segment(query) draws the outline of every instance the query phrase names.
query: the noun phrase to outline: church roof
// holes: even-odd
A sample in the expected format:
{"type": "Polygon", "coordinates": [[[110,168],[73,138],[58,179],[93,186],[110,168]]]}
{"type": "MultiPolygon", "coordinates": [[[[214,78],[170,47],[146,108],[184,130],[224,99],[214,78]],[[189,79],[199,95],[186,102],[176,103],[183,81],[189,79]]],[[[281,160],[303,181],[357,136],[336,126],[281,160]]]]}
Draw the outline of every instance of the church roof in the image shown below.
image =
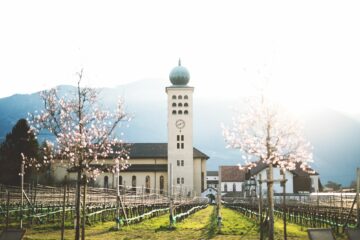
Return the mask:
{"type": "MultiPolygon", "coordinates": [[[[167,143],[132,143],[130,144],[129,145],[129,153],[130,159],[143,158],[167,158],[167,143]]],[[[208,156],[199,150],[194,147],[193,150],[193,154],[194,158],[198,158],[207,159],[210,157],[208,156]]]]}
{"type": "MultiPolygon", "coordinates": [[[[313,174],[313,169],[309,168],[307,172],[300,167],[301,163],[296,163],[296,167],[294,170],[290,170],[290,172],[297,176],[306,177],[312,175],[319,175],[319,173],[315,172],[313,174]]],[[[268,165],[263,162],[259,161],[258,160],[256,167],[252,168],[250,171],[250,175],[252,176],[257,174],[263,170],[269,167],[268,166],[268,165]]]]}
{"type": "Polygon", "coordinates": [[[221,181],[224,182],[244,182],[245,180],[245,175],[246,173],[244,169],[239,170],[239,166],[220,166],[221,176],[221,181]]]}

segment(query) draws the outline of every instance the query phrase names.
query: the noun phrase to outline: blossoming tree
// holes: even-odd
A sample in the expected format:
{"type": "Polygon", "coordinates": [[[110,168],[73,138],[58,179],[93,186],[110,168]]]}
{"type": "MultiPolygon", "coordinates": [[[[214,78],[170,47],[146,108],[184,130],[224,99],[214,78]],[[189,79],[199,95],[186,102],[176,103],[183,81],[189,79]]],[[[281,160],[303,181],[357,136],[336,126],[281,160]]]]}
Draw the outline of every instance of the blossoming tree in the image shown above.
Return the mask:
{"type": "Polygon", "coordinates": [[[267,177],[269,212],[269,239],[274,239],[274,220],[273,185],[274,181],[273,176],[273,167],[277,166],[283,169],[294,170],[297,164],[306,171],[308,168],[308,163],[312,161],[312,147],[306,140],[302,134],[302,129],[297,121],[291,118],[285,111],[268,99],[263,96],[259,98],[250,98],[245,101],[245,108],[241,111],[237,110],[235,115],[232,120],[232,127],[222,126],[223,134],[228,148],[239,149],[243,156],[247,169],[256,166],[256,162],[262,162],[268,165],[269,169],[267,177]]]}
{"type": "MultiPolygon", "coordinates": [[[[77,172],[76,210],[76,230],[75,239],[80,239],[80,187],[83,183],[85,187],[88,178],[95,178],[105,170],[97,166],[104,166],[105,159],[112,158],[114,164],[111,170],[117,172],[127,167],[128,154],[125,145],[122,140],[116,138],[114,132],[117,126],[122,122],[130,120],[124,110],[123,100],[118,102],[115,113],[103,109],[98,102],[98,92],[94,89],[80,86],[83,76],[83,71],[78,73],[78,81],[76,91],[70,94],[62,95],[56,89],[52,89],[41,92],[41,97],[44,104],[44,109],[39,113],[30,114],[30,122],[33,130],[37,133],[44,130],[49,131],[55,135],[56,139],[54,146],[56,159],[68,169],[77,172]]],[[[84,240],[85,234],[85,218],[83,220],[82,237],[84,240]]],[[[45,159],[48,161],[55,161],[52,159],[45,159]]]]}

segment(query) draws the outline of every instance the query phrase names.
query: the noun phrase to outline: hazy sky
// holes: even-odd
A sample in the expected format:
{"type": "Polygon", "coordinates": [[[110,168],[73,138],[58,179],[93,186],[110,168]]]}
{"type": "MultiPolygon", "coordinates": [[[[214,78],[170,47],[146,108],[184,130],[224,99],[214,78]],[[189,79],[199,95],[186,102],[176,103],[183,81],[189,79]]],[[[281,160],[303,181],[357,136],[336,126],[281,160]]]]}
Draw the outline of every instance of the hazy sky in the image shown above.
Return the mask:
{"type": "Polygon", "coordinates": [[[189,69],[191,76],[190,84],[197,88],[197,95],[205,97],[218,97],[239,96],[251,92],[258,79],[268,79],[274,95],[282,102],[300,110],[311,108],[311,105],[323,105],[353,114],[360,113],[360,1],[354,1],[224,1],[193,1],[148,1],[50,1],[0,1],[0,98],[17,93],[29,93],[60,84],[75,84],[77,71],[84,67],[87,84],[93,86],[114,86],[142,79],[162,79],[167,82],[170,70],[177,64],[178,58],[182,58],[183,65],[189,69]]]}

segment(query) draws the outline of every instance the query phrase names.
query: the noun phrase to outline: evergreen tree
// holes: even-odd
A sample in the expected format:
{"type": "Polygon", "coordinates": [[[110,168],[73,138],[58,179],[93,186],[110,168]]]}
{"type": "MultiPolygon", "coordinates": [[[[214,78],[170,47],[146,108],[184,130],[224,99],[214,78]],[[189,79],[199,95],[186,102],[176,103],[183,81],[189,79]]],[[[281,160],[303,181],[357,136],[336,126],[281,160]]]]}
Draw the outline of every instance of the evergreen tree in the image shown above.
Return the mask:
{"type": "MultiPolygon", "coordinates": [[[[30,158],[38,158],[38,143],[34,135],[30,130],[28,122],[24,119],[20,119],[15,125],[12,129],[11,133],[7,133],[5,141],[0,145],[0,182],[4,184],[13,185],[20,185],[20,179],[19,174],[21,171],[21,164],[23,160],[21,153],[22,154],[30,158]]],[[[25,176],[26,180],[30,178],[31,173],[26,172],[25,176]]]]}

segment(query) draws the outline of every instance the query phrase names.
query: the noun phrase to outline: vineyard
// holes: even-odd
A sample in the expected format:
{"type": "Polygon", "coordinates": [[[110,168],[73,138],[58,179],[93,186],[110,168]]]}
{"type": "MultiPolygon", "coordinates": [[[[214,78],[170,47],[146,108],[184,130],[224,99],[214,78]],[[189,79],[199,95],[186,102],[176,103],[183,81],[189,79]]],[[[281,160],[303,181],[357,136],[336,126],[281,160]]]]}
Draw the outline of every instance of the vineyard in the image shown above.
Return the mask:
{"type": "MultiPolygon", "coordinates": [[[[57,187],[39,186],[34,189],[28,188],[24,193],[23,197],[24,205],[20,205],[22,196],[20,187],[0,186],[0,224],[8,226],[18,226],[20,222],[27,226],[64,222],[73,222],[75,217],[75,188],[67,187],[57,187]]],[[[121,204],[117,201],[117,192],[115,189],[93,188],[88,188],[85,202],[86,224],[89,225],[100,222],[115,221],[123,225],[137,223],[150,218],[164,214],[169,212],[169,198],[166,194],[148,193],[142,188],[136,190],[123,187],[121,190],[120,200],[121,204]]],[[[172,200],[173,221],[180,221],[200,209],[206,207],[207,200],[196,198],[191,198],[178,194],[174,194],[172,200]]],[[[84,199],[82,194],[81,199],[84,199]]]]}
{"type": "MultiPolygon", "coordinates": [[[[184,220],[201,210],[208,209],[208,199],[188,197],[180,191],[175,191],[170,198],[165,191],[161,194],[156,189],[147,190],[143,188],[134,189],[129,187],[121,186],[119,200],[116,189],[95,188],[89,187],[86,192],[85,199],[86,204],[81,206],[87,230],[100,225],[124,228],[131,225],[136,226],[154,219],[162,219],[166,224],[150,231],[173,231],[184,220]],[[165,225],[167,230],[162,230],[165,225]]],[[[76,188],[68,186],[59,187],[39,186],[35,188],[27,185],[24,189],[23,196],[19,187],[0,185],[0,228],[20,228],[21,225],[31,232],[51,226],[61,229],[62,233],[69,235],[75,224],[75,196],[76,188]]],[[[293,234],[305,234],[302,229],[313,228],[331,228],[336,233],[343,237],[345,229],[354,228],[358,225],[355,193],[333,193],[331,194],[309,194],[287,195],[284,202],[284,197],[280,195],[275,195],[275,216],[278,221],[284,220],[289,224],[301,227],[301,232],[293,234]]],[[[243,216],[243,225],[235,225],[240,227],[247,226],[253,228],[250,234],[255,235],[262,231],[266,231],[268,215],[267,200],[254,197],[238,198],[223,198],[224,211],[228,214],[233,214],[226,209],[234,211],[243,216]]],[[[206,238],[222,233],[234,234],[232,223],[226,222],[230,219],[217,219],[216,207],[210,212],[206,210],[207,215],[206,226],[201,235],[206,238]]],[[[59,239],[59,233],[57,233],[55,239],[59,239]]],[[[85,200],[82,194],[81,203],[85,200]]],[[[244,233],[240,229],[239,234],[244,233]]]]}
{"type": "MultiPolygon", "coordinates": [[[[331,228],[337,233],[342,233],[347,228],[354,228],[358,225],[355,193],[331,193],[327,194],[323,193],[324,194],[292,195],[286,196],[285,205],[283,196],[275,196],[275,216],[287,222],[293,223],[308,228],[331,228]]],[[[237,211],[252,219],[263,222],[266,226],[266,220],[268,217],[268,208],[266,198],[261,202],[256,198],[228,198],[225,205],[229,208],[237,211]]]]}

